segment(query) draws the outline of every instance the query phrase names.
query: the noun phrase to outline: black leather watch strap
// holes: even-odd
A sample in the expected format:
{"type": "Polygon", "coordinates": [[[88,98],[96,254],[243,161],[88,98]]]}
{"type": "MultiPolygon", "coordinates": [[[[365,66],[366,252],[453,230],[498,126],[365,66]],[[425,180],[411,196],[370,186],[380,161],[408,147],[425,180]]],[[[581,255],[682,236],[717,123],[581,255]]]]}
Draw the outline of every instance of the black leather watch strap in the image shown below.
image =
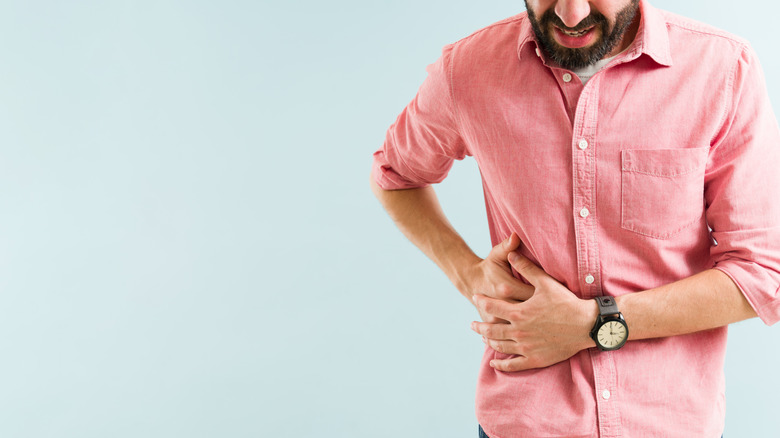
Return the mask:
{"type": "Polygon", "coordinates": [[[618,309],[617,303],[613,297],[605,296],[597,296],[595,298],[599,308],[599,314],[602,316],[611,315],[620,313],[618,309]]]}

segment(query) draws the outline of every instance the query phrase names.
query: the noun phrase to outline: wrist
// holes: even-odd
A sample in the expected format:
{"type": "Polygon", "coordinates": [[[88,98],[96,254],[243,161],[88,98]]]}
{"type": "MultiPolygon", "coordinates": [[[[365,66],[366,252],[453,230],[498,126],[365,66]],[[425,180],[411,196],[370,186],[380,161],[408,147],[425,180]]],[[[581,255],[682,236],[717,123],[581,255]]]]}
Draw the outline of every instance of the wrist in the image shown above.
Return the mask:
{"type": "Polygon", "coordinates": [[[607,296],[598,296],[593,300],[598,308],[598,312],[597,321],[594,325],[590,335],[598,348],[603,351],[613,351],[622,348],[628,340],[629,329],[625,319],[618,305],[615,297],[607,296]]]}
{"type": "Polygon", "coordinates": [[[484,260],[473,253],[466,253],[456,258],[451,259],[448,269],[444,269],[445,273],[450,280],[461,294],[471,301],[473,296],[476,292],[474,285],[478,283],[478,278],[481,274],[479,268],[479,264],[484,260]]]}
{"type": "Polygon", "coordinates": [[[590,337],[590,333],[599,315],[599,310],[598,305],[594,299],[581,299],[579,300],[580,328],[580,350],[596,347],[595,341],[590,337]]]}

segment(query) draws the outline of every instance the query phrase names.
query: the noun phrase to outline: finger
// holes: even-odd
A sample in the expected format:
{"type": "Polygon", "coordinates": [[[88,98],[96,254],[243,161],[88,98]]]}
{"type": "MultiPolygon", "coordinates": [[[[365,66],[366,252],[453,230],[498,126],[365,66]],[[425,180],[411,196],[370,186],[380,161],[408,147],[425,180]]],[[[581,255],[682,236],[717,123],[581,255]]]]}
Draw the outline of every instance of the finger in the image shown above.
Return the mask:
{"type": "Polygon", "coordinates": [[[492,297],[507,300],[522,301],[526,301],[532,297],[534,292],[534,287],[519,281],[513,277],[511,277],[495,286],[495,291],[487,292],[484,292],[492,297]]]}
{"type": "Polygon", "coordinates": [[[519,345],[516,341],[499,341],[495,340],[487,339],[487,344],[493,349],[501,353],[508,354],[520,354],[519,345]]]}
{"type": "Polygon", "coordinates": [[[515,251],[513,251],[508,254],[508,261],[515,270],[525,278],[534,286],[538,287],[541,280],[545,278],[551,278],[547,273],[532,262],[531,260],[515,251]]]}
{"type": "Polygon", "coordinates": [[[490,323],[504,323],[508,324],[509,322],[500,318],[491,315],[487,315],[483,317],[482,318],[483,322],[490,323]]]}
{"type": "Polygon", "coordinates": [[[512,320],[517,319],[514,306],[516,305],[503,300],[493,298],[478,294],[473,295],[473,304],[486,313],[511,322],[512,320]]]}
{"type": "Polygon", "coordinates": [[[510,335],[511,325],[507,323],[500,323],[496,324],[492,323],[476,322],[477,321],[471,323],[471,329],[477,333],[491,340],[513,340],[510,335]]]}
{"type": "Polygon", "coordinates": [[[519,238],[516,233],[512,232],[509,237],[502,242],[492,248],[490,254],[489,252],[488,258],[503,262],[507,260],[508,253],[515,250],[519,247],[521,242],[519,238]]]}
{"type": "Polygon", "coordinates": [[[513,372],[522,371],[530,369],[535,368],[532,363],[527,357],[523,356],[519,356],[515,357],[501,360],[495,359],[490,361],[490,366],[499,371],[509,372],[513,372]]]}

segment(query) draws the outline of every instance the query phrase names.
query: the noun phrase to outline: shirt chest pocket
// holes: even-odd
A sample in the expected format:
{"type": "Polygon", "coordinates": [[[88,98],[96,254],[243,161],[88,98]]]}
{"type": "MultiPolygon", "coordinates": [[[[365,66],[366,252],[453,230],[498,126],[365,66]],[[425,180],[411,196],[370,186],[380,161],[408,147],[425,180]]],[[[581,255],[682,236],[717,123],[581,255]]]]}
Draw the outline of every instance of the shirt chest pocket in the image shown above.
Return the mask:
{"type": "Polygon", "coordinates": [[[621,227],[627,230],[658,239],[667,239],[702,219],[704,212],[704,174],[709,150],[708,146],[700,148],[637,150],[621,150],[621,176],[622,180],[621,195],[621,227]]]}

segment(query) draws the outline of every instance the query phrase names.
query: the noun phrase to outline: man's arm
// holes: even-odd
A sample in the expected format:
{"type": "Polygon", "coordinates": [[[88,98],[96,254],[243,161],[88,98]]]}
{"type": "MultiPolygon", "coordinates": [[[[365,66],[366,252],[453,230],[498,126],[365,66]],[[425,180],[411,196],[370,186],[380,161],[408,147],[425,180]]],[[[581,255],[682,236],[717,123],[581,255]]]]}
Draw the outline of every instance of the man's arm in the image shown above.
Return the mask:
{"type": "Polygon", "coordinates": [[[376,183],[372,173],[370,180],[372,190],[398,228],[407,238],[433,261],[437,264],[462,294],[470,299],[472,294],[468,286],[467,272],[481,260],[468,246],[445,217],[432,186],[400,190],[384,190],[376,183]]]}
{"type": "MultiPolygon", "coordinates": [[[[510,297],[514,300],[527,299],[532,292],[532,288],[512,276],[507,257],[510,252],[518,248],[521,240],[514,234],[492,249],[489,255],[483,260],[472,251],[446,218],[442,210],[432,186],[400,190],[383,190],[375,181],[373,173],[370,180],[372,190],[397,226],[409,240],[438,265],[460,292],[470,301],[476,292],[496,297],[503,296],[510,297]]],[[[495,322],[499,320],[480,311],[483,321],[495,322]]]]}
{"type": "Polygon", "coordinates": [[[744,295],[730,278],[720,270],[710,269],[687,278],[647,291],[621,296],[616,299],[619,308],[630,323],[630,339],[641,339],[679,335],[723,326],[758,316],[744,295]]]}
{"type": "MultiPolygon", "coordinates": [[[[474,301],[482,312],[504,319],[502,323],[472,323],[472,329],[486,338],[489,345],[502,353],[519,355],[514,358],[492,361],[490,365],[501,371],[518,371],[549,366],[567,359],[581,350],[596,345],[588,335],[598,315],[598,308],[595,301],[576,298],[574,294],[522,255],[512,252],[508,257],[512,266],[535,287],[533,296],[524,303],[512,303],[476,294],[474,301]]],[[[680,335],[714,328],[758,316],[733,281],[724,273],[716,269],[711,269],[657,288],[616,297],[616,301],[629,326],[629,340],[633,340],[680,335]]]]}

